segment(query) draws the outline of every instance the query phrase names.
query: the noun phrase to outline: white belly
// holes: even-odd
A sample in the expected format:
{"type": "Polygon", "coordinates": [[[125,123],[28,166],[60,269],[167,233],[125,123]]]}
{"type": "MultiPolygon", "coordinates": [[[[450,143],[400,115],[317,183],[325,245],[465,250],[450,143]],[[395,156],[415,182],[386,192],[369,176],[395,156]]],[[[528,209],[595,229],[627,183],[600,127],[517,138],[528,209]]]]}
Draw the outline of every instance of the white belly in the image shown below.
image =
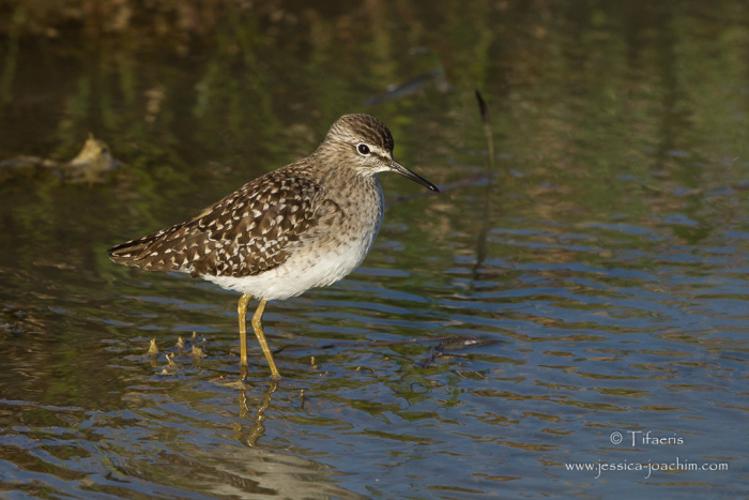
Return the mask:
{"type": "Polygon", "coordinates": [[[350,273],[362,263],[368,252],[379,229],[383,213],[381,184],[375,179],[371,178],[370,190],[357,193],[361,196],[368,196],[371,203],[365,203],[366,210],[359,208],[345,199],[336,200],[346,217],[319,231],[308,235],[308,239],[299,240],[299,246],[289,249],[291,255],[284,263],[277,267],[257,275],[244,277],[220,277],[205,275],[201,277],[224,288],[251,295],[256,298],[271,300],[282,300],[299,295],[311,288],[328,286],[338,281],[350,273]],[[336,224],[340,224],[341,231],[336,231],[336,224]]]}
{"type": "Polygon", "coordinates": [[[202,275],[203,278],[225,288],[268,300],[281,300],[300,295],[310,288],[328,286],[345,277],[361,264],[370,249],[379,227],[379,222],[374,225],[359,238],[334,247],[328,247],[321,253],[307,252],[302,248],[292,254],[282,265],[258,275],[244,277],[216,276],[202,275]]]}

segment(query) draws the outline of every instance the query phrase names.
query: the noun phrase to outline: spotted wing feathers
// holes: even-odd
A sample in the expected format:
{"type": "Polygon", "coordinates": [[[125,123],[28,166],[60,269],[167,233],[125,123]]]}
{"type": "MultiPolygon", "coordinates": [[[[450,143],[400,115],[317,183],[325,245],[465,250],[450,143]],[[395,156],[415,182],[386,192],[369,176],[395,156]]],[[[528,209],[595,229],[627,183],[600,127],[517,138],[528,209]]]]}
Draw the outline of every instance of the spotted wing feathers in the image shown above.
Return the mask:
{"type": "Polygon", "coordinates": [[[296,242],[323,216],[325,205],[320,186],[300,171],[280,169],[253,180],[188,221],[159,231],[150,235],[118,245],[110,249],[109,255],[114,262],[153,271],[173,271],[188,272],[194,275],[205,275],[238,277],[256,275],[280,265],[287,259],[296,242]]]}

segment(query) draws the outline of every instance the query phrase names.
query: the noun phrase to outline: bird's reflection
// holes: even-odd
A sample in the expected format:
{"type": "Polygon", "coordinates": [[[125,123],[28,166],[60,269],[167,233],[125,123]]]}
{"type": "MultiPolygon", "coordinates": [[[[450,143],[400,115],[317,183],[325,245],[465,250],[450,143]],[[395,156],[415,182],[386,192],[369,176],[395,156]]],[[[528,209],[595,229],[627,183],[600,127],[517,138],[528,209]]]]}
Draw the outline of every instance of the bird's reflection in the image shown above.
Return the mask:
{"type": "Polygon", "coordinates": [[[240,416],[242,419],[249,418],[253,418],[253,423],[247,435],[243,440],[249,447],[255,447],[259,438],[263,436],[265,432],[264,422],[266,410],[270,407],[273,393],[278,389],[278,381],[270,382],[263,395],[261,402],[256,411],[253,412],[248,405],[247,390],[243,388],[240,392],[239,400],[240,406],[240,416]]]}

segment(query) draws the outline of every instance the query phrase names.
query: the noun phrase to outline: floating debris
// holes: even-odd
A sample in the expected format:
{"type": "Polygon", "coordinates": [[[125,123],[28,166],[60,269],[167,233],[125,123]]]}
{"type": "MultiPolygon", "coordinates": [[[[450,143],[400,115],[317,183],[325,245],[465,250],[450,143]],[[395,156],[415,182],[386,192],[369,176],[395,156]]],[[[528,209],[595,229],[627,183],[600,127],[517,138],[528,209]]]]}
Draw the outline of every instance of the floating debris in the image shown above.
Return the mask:
{"type": "Polygon", "coordinates": [[[147,354],[153,357],[157,356],[159,352],[155,338],[152,338],[150,341],[149,347],[147,351],[147,354]]]}
{"type": "Polygon", "coordinates": [[[438,359],[445,356],[461,356],[455,352],[465,349],[488,346],[498,343],[498,340],[488,338],[474,337],[451,336],[441,340],[431,351],[431,353],[423,360],[416,365],[422,368],[428,367],[438,359]]]}
{"type": "Polygon", "coordinates": [[[23,155],[8,159],[0,162],[0,181],[24,173],[33,173],[39,170],[53,171],[61,175],[63,179],[75,182],[87,182],[92,183],[100,180],[105,173],[115,169],[123,164],[112,156],[110,149],[107,144],[93,136],[90,132],[87,138],[78,154],[70,161],[58,161],[53,159],[23,155]]]}
{"type": "Polygon", "coordinates": [[[113,170],[121,164],[111,154],[110,149],[107,144],[96,138],[90,133],[78,155],[64,166],[67,177],[73,180],[94,182],[105,172],[113,170]]]}
{"type": "MultiPolygon", "coordinates": [[[[211,380],[210,382],[216,385],[223,387],[234,389],[238,389],[243,391],[248,389],[250,387],[242,380],[229,380],[224,376],[222,375],[211,380]]],[[[243,399],[246,396],[242,395],[243,399]]]]}
{"type": "Polygon", "coordinates": [[[441,341],[434,349],[438,351],[444,351],[448,350],[452,351],[464,349],[472,347],[491,345],[497,342],[495,339],[489,339],[477,337],[466,337],[462,338],[457,336],[449,337],[441,341]]]}
{"type": "Polygon", "coordinates": [[[166,359],[168,364],[168,368],[172,369],[176,369],[178,366],[176,362],[174,360],[175,354],[173,353],[167,353],[166,355],[166,359]]]}

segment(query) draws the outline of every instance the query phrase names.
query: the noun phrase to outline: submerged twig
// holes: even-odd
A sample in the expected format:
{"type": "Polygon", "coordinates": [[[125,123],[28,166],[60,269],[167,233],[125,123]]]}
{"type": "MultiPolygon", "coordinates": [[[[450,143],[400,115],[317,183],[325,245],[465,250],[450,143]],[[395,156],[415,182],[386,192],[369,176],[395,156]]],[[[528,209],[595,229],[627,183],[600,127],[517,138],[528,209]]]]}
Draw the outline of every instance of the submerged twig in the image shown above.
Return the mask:
{"type": "Polygon", "coordinates": [[[488,107],[479,90],[475,90],[475,94],[477,101],[482,122],[487,145],[488,158],[486,163],[487,175],[487,181],[484,198],[482,225],[478,236],[476,252],[476,262],[472,271],[472,275],[473,281],[478,281],[480,269],[486,257],[486,245],[491,217],[491,195],[495,173],[494,170],[494,150],[493,135],[488,107]]]}
{"type": "Polygon", "coordinates": [[[476,337],[471,337],[461,338],[451,337],[441,342],[433,348],[428,356],[423,360],[415,364],[422,368],[426,368],[433,364],[438,359],[447,355],[454,357],[461,356],[455,351],[477,347],[482,347],[494,344],[499,342],[495,339],[476,337]]]}
{"type": "Polygon", "coordinates": [[[477,101],[485,135],[488,148],[488,168],[490,169],[489,174],[493,174],[495,153],[494,148],[493,135],[488,107],[480,91],[476,89],[475,94],[477,101]]]}

